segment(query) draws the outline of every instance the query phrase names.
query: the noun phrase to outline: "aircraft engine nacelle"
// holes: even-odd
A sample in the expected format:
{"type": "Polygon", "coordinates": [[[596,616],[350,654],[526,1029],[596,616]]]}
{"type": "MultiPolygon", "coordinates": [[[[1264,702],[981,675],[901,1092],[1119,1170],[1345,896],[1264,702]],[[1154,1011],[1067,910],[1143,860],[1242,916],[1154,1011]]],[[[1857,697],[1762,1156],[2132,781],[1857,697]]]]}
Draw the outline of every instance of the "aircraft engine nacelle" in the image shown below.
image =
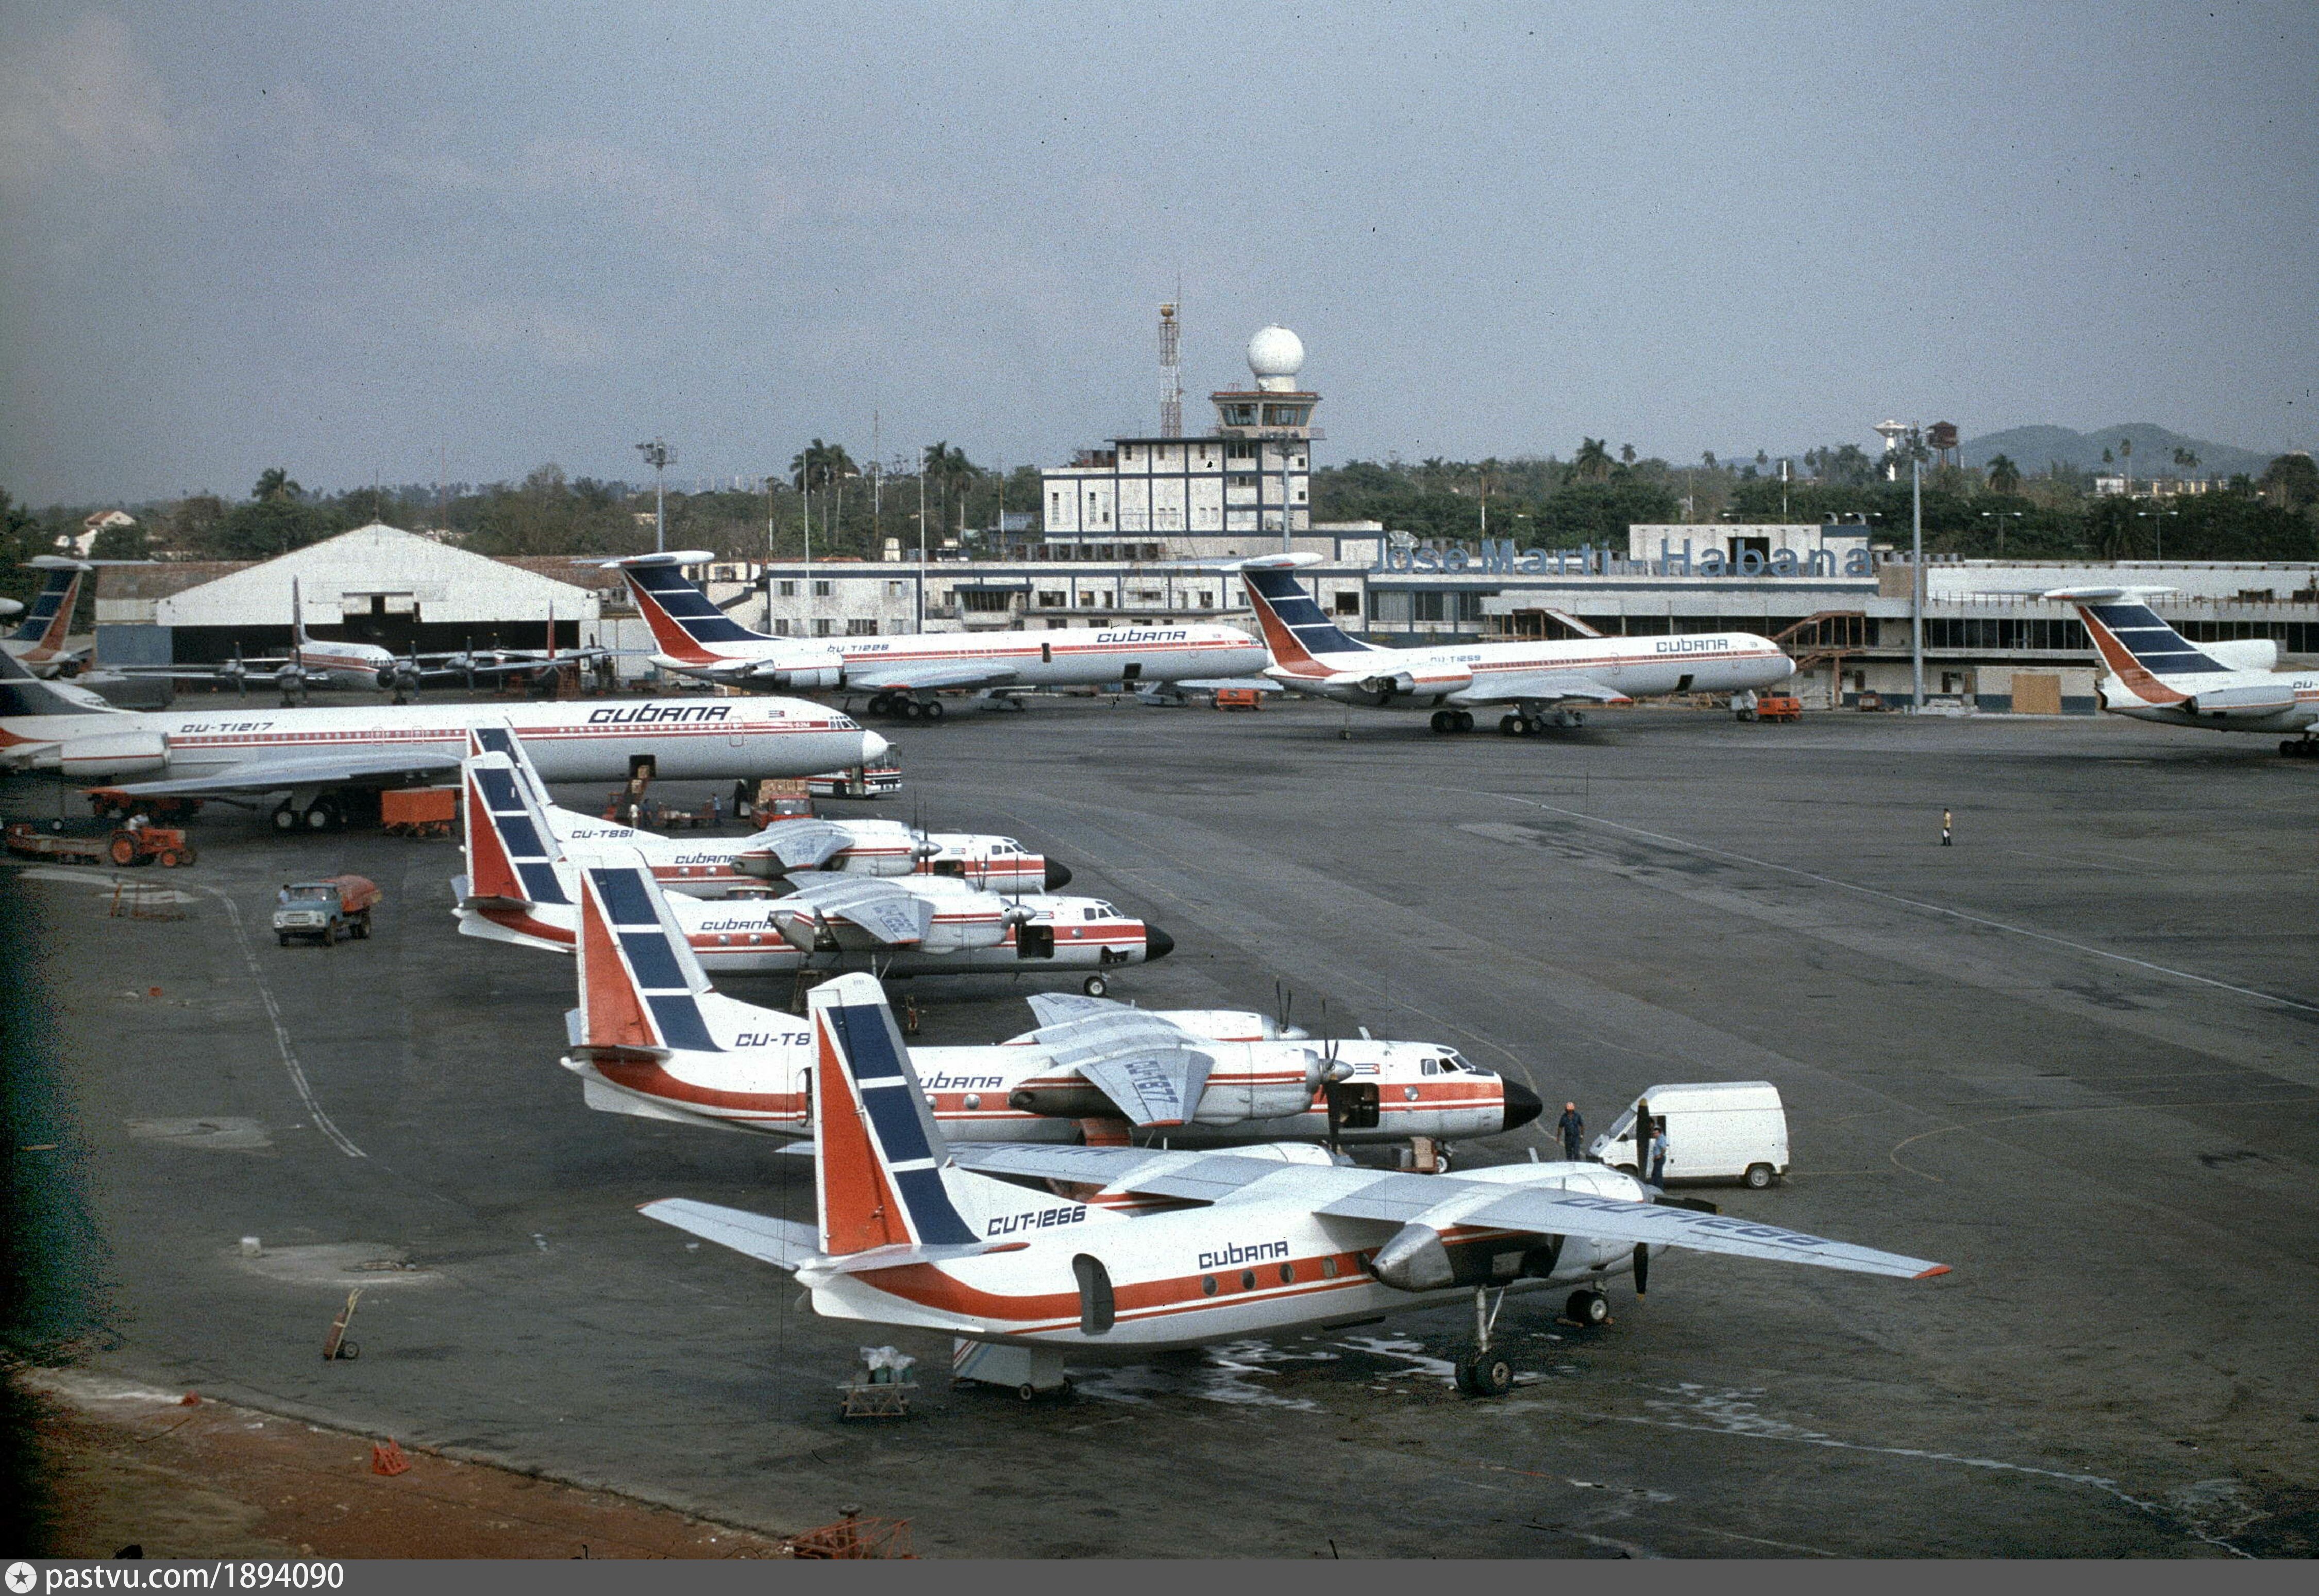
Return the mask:
{"type": "Polygon", "coordinates": [[[1310,1069],[1303,1078],[1287,1082],[1252,1083],[1212,1078],[1204,1091],[1194,1116],[1195,1123],[1209,1125],[1232,1125],[1252,1120],[1282,1118],[1312,1111],[1316,1088],[1310,1069]]]}
{"type": "Polygon", "coordinates": [[[2260,672],[2277,670],[2280,649],[2276,640],[2266,638],[2251,638],[2202,644],[2198,645],[2208,655],[2232,670],[2260,672]]]}
{"type": "Polygon", "coordinates": [[[1404,1225],[1374,1257],[1368,1267],[1379,1282],[1403,1291],[1422,1292],[1552,1275],[1561,1249],[1561,1237],[1510,1237],[1503,1234],[1476,1241],[1450,1241],[1434,1226],[1413,1221],[1404,1225]]]}
{"type": "Polygon", "coordinates": [[[2263,720],[2294,708],[2296,700],[2292,688],[2283,683],[2277,685],[2262,683],[2197,694],[2187,699],[2180,708],[2202,719],[2263,720]]]}
{"type": "Polygon", "coordinates": [[[59,746],[54,767],[68,779],[82,780],[116,779],[163,771],[167,768],[169,758],[166,735],[158,732],[136,732],[74,740],[59,746]]]}
{"type": "Polygon", "coordinates": [[[752,676],[756,682],[787,690],[829,689],[842,685],[843,665],[832,663],[793,666],[781,665],[762,668],[752,676]]]}
{"type": "Polygon", "coordinates": [[[1029,1113],[1049,1117],[1080,1119],[1118,1119],[1120,1111],[1108,1096],[1091,1084],[1078,1085],[1017,1088],[1009,1094],[1008,1106],[1019,1113],[1029,1113]]]}
{"type": "Polygon", "coordinates": [[[935,920],[929,924],[920,948],[927,953],[947,953],[967,950],[996,947],[1005,944],[1008,924],[1004,917],[994,916],[987,920],[958,921],[935,920]]]}

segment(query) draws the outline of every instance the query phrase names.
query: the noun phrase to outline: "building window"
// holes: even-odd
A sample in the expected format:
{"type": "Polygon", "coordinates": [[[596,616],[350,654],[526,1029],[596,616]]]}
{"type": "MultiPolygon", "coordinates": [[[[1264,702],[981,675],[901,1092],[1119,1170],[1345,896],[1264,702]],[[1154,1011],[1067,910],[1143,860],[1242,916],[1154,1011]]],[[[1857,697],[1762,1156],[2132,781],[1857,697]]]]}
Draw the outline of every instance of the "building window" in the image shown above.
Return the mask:
{"type": "Polygon", "coordinates": [[[1198,595],[1198,604],[1201,609],[1213,609],[1214,605],[1214,599],[1213,593],[1203,590],[1198,595]]]}
{"type": "Polygon", "coordinates": [[[1012,608],[1012,592],[1003,589],[970,589],[958,590],[962,609],[978,613],[1004,613],[1012,608]]]}
{"type": "Polygon", "coordinates": [[[833,634],[833,623],[829,618],[823,618],[813,620],[814,635],[817,636],[827,636],[833,634]]]}
{"type": "Polygon", "coordinates": [[[1339,616],[1358,617],[1360,612],[1360,599],[1358,591],[1348,591],[1338,592],[1334,597],[1334,610],[1339,616]]]}
{"type": "Polygon", "coordinates": [[[877,636],[879,629],[878,621],[874,618],[848,618],[846,629],[849,636],[877,636]]]}
{"type": "Polygon", "coordinates": [[[792,635],[792,622],[787,618],[777,618],[773,624],[774,636],[786,636],[792,635]]]}
{"type": "Polygon", "coordinates": [[[826,580],[814,580],[812,586],[813,597],[829,597],[832,592],[832,583],[826,580]]]}
{"type": "Polygon", "coordinates": [[[792,580],[785,580],[779,582],[779,595],[782,597],[795,597],[797,593],[797,582],[792,580]]]}
{"type": "Polygon", "coordinates": [[[1042,608],[1064,608],[1067,602],[1067,596],[1064,592],[1042,591],[1037,595],[1037,604],[1042,608]]]}
{"type": "Polygon", "coordinates": [[[887,584],[887,593],[889,598],[898,599],[907,597],[911,584],[902,581],[889,581],[887,584]]]}
{"type": "Polygon", "coordinates": [[[1227,460],[1254,460],[1259,458],[1259,446],[1254,441],[1235,440],[1227,443],[1225,446],[1225,456],[1227,460]]]}

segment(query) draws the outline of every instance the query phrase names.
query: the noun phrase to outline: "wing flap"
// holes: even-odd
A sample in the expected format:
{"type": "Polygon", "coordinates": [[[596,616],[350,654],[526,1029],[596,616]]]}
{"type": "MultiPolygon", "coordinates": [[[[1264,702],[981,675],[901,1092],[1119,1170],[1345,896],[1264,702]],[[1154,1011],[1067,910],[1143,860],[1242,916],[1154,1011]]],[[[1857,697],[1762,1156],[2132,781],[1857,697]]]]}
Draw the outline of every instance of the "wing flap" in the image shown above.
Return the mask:
{"type": "Polygon", "coordinates": [[[786,906],[803,902],[823,919],[845,921],[886,945],[916,944],[924,942],[931,924],[934,906],[927,899],[879,878],[835,877],[801,883],[772,907],[778,916],[786,906]]]}
{"type": "Polygon", "coordinates": [[[1628,704],[1633,700],[1627,695],[1577,671],[1543,670],[1523,672],[1493,672],[1467,688],[1448,696],[1448,703],[1476,705],[1536,701],[1579,700],[1607,704],[1628,704]]]}
{"type": "Polygon", "coordinates": [[[1195,1114],[1214,1064],[1210,1056],[1189,1049],[1171,1048],[1080,1063],[1079,1074],[1097,1087],[1136,1126],[1162,1127],[1181,1125],[1195,1114]]]}
{"type": "Polygon", "coordinates": [[[818,1237],[814,1226],[685,1199],[667,1199],[642,1204],[638,1211],[645,1216],[763,1262],[792,1271],[818,1253],[818,1237]]]}
{"type": "Polygon", "coordinates": [[[845,683],[848,688],[891,690],[925,690],[1009,685],[1018,681],[1020,672],[1011,665],[994,662],[916,662],[907,660],[891,660],[845,668],[845,683]]]}

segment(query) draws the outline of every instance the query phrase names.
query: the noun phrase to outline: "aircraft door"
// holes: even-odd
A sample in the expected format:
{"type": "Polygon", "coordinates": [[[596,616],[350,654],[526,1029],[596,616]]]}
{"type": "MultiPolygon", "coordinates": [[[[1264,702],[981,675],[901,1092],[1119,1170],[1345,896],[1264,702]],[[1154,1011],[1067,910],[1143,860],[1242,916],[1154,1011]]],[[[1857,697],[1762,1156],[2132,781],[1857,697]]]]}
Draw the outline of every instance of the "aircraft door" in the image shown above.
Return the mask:
{"type": "Polygon", "coordinates": [[[1103,1335],[1112,1328],[1116,1316],[1114,1288],[1105,1265],[1096,1258],[1084,1254],[1074,1257],[1073,1268],[1078,1282],[1082,1333],[1091,1337],[1103,1335]]]}
{"type": "Polygon", "coordinates": [[[1327,1097],[1338,1126],[1345,1130],[1376,1129],[1379,1124],[1380,1108],[1379,1087],[1374,1083],[1332,1083],[1326,1087],[1327,1097]]]}
{"type": "Polygon", "coordinates": [[[1141,662],[1130,662],[1123,668],[1122,679],[1123,683],[1133,683],[1141,678],[1142,669],[1141,662]]]}
{"type": "Polygon", "coordinates": [[[1017,953],[1019,960],[1053,959],[1055,951],[1054,929],[1051,924],[1025,923],[1016,927],[1017,953]]]}

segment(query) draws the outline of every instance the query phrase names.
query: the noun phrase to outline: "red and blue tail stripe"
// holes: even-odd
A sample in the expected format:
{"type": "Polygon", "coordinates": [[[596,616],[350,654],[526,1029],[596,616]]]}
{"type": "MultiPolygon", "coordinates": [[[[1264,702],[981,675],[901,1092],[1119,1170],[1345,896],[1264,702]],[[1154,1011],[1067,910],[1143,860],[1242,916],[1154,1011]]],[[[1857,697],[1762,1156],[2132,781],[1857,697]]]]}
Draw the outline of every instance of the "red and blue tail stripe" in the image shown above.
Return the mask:
{"type": "Polygon", "coordinates": [[[1243,568],[1241,573],[1277,663],[1293,665],[1309,661],[1314,654],[1371,653],[1370,646],[1346,635],[1327,617],[1290,569],[1243,568]]]}

